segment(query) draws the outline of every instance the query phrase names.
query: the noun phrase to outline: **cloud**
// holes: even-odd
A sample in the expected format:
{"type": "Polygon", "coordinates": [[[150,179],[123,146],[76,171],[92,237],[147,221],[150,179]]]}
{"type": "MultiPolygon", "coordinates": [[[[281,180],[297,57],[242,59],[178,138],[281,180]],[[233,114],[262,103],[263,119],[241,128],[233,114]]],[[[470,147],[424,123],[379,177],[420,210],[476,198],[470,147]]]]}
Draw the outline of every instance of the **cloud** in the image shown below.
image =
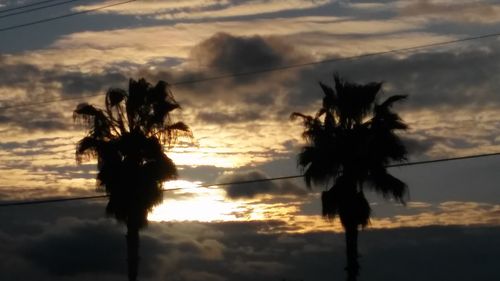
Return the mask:
{"type": "Polygon", "coordinates": [[[201,112],[197,114],[197,119],[202,122],[222,125],[230,123],[241,123],[245,122],[254,121],[264,117],[260,112],[256,111],[249,111],[247,112],[226,113],[216,112],[201,112]]]}
{"type": "Polygon", "coordinates": [[[49,91],[55,91],[50,96],[61,92],[65,95],[76,95],[100,92],[115,84],[124,85],[129,78],[120,73],[109,69],[104,71],[91,73],[79,71],[78,69],[66,69],[61,67],[57,67],[50,69],[46,69],[39,65],[32,63],[12,63],[8,62],[7,56],[0,56],[0,86],[17,89],[22,89],[29,93],[30,102],[38,100],[40,96],[47,100],[47,95],[38,94],[36,98],[31,90],[40,90],[40,86],[47,87],[49,91]]]}
{"type": "MultiPolygon", "coordinates": [[[[260,231],[276,223],[270,222],[256,223],[219,223],[211,224],[189,223],[167,223],[155,224],[141,234],[140,280],[161,280],[167,277],[171,280],[181,281],[210,280],[309,280],[320,280],[326,276],[333,276],[340,279],[344,277],[343,267],[345,263],[343,233],[315,232],[300,234],[267,234],[260,231]],[[206,253],[195,245],[211,244],[222,247],[224,255],[215,260],[205,258],[206,253]],[[215,240],[207,239],[201,231],[224,233],[215,240]]],[[[363,231],[359,239],[362,269],[360,278],[369,278],[373,280],[422,280],[437,276],[441,280],[495,280],[498,276],[495,266],[499,232],[498,227],[434,227],[363,231]],[[421,265],[426,265],[426,270],[421,270],[421,265]],[[437,257],[430,261],[429,256],[437,257]]],[[[2,253],[2,275],[6,281],[14,281],[19,276],[41,280],[113,280],[123,279],[125,275],[125,245],[122,233],[114,226],[101,221],[96,222],[74,219],[58,220],[53,230],[41,235],[33,233],[15,241],[0,235],[2,253]],[[22,267],[6,267],[12,264],[23,265],[22,267]],[[22,242],[23,246],[14,251],[22,242]]]]}
{"type": "Polygon", "coordinates": [[[500,6],[493,3],[476,1],[446,1],[424,0],[415,0],[413,1],[406,1],[410,4],[402,5],[399,10],[402,16],[412,16],[432,18],[435,21],[450,21],[462,23],[469,23],[492,24],[500,22],[500,6]]]}
{"type": "Polygon", "coordinates": [[[447,201],[439,204],[432,204],[421,202],[417,205],[413,204],[405,207],[395,205],[390,207],[386,206],[391,203],[376,204],[373,208],[377,214],[372,223],[374,228],[397,227],[418,227],[434,225],[479,225],[496,225],[500,224],[500,219],[497,218],[500,211],[500,205],[474,202],[447,201]]]}
{"type": "MultiPolygon", "coordinates": [[[[270,13],[275,13],[283,11],[298,11],[322,6],[332,1],[328,0],[317,0],[313,1],[293,0],[269,0],[265,1],[259,0],[242,1],[232,0],[201,0],[191,1],[182,0],[173,2],[150,1],[143,4],[132,3],[128,5],[118,6],[99,11],[99,13],[115,13],[123,15],[130,15],[151,16],[157,19],[169,20],[202,19],[219,19],[231,17],[254,16],[270,13]]],[[[98,7],[98,5],[83,5],[73,8],[77,11],[81,11],[98,7]]]]}
{"type": "Polygon", "coordinates": [[[499,68],[495,61],[500,55],[497,49],[499,42],[494,40],[488,43],[472,44],[444,50],[434,50],[398,55],[375,56],[368,58],[339,62],[334,65],[325,64],[302,70],[300,79],[296,86],[300,86],[302,90],[295,92],[302,95],[297,97],[309,102],[315,97],[308,94],[310,88],[317,92],[321,93],[320,87],[316,83],[308,85],[300,81],[312,81],[314,76],[318,80],[331,84],[333,72],[358,83],[364,83],[372,81],[385,81],[385,90],[388,94],[395,93],[406,94],[410,96],[402,105],[414,110],[419,109],[430,109],[446,106],[484,106],[493,103],[498,104],[500,100],[497,95],[493,94],[498,85],[495,78],[499,72],[499,68]]]}
{"type": "Polygon", "coordinates": [[[234,36],[226,33],[217,33],[193,47],[191,56],[200,64],[224,73],[237,73],[250,71],[258,69],[265,69],[293,63],[299,61],[300,58],[295,50],[290,45],[284,44],[281,40],[270,38],[265,38],[257,35],[249,37],[234,36]]]}
{"type": "MultiPolygon", "coordinates": [[[[414,54],[398,54],[320,65],[246,78],[235,78],[173,87],[173,91],[184,107],[183,116],[200,140],[200,147],[171,152],[183,166],[212,165],[218,170],[209,175],[213,180],[224,171],[237,172],[237,168],[260,169],[270,175],[296,174],[295,159],[290,154],[293,147],[283,147],[283,142],[299,142],[302,128],[287,118],[292,111],[313,112],[318,108],[322,95],[317,80],[329,82],[334,70],[356,82],[386,81],[385,94],[410,94],[409,100],[396,108],[412,127],[405,139],[414,139],[407,144],[417,160],[496,151],[499,147],[498,136],[498,97],[494,94],[498,87],[497,42],[472,43],[414,54]]],[[[283,17],[233,18],[220,22],[172,22],[168,25],[74,33],[62,36],[44,49],[1,57],[2,105],[11,101],[26,101],[102,93],[109,87],[126,85],[127,77],[146,77],[152,82],[159,80],[175,81],[210,78],[214,74],[236,72],[332,57],[339,57],[455,38],[459,32],[444,33],[429,26],[427,22],[417,18],[403,18],[385,14],[352,16],[324,16],[316,10],[304,10],[304,14],[284,13],[283,17]]],[[[4,190],[16,186],[32,195],[43,195],[45,185],[57,186],[61,194],[68,194],[70,187],[81,186],[86,193],[95,185],[88,168],[67,167],[73,163],[73,140],[56,148],[25,149],[2,154],[3,171],[1,175],[4,190]]],[[[71,121],[71,113],[77,101],[24,110],[1,112],[0,117],[2,142],[22,142],[49,133],[55,136],[74,135],[76,131],[71,121]]],[[[154,5],[176,5],[157,1],[154,5]]],[[[101,96],[89,102],[103,102],[101,96]]],[[[193,172],[191,179],[200,174],[193,172]]],[[[185,174],[192,172],[188,167],[185,174]]]]}
{"type": "MultiPolygon", "coordinates": [[[[129,71],[145,65],[153,67],[157,65],[164,65],[166,61],[177,61],[169,67],[178,69],[184,67],[177,62],[186,62],[190,55],[192,47],[219,32],[238,36],[287,37],[295,48],[306,53],[312,53],[314,57],[320,58],[333,52],[342,55],[349,55],[386,50],[388,46],[395,48],[399,46],[406,46],[453,38],[454,36],[442,35],[431,32],[422,32],[425,26],[421,21],[398,18],[381,20],[364,18],[358,19],[330,16],[317,16],[313,13],[305,15],[232,20],[212,22],[177,22],[167,25],[150,26],[133,28],[120,28],[111,30],[78,32],[61,36],[46,48],[7,57],[9,63],[17,63],[33,64],[45,69],[64,67],[69,70],[77,70],[88,73],[97,73],[107,69],[124,69],[129,71]]],[[[195,64],[188,67],[203,67],[195,64]]]]}
{"type": "Polygon", "coordinates": [[[179,172],[179,177],[187,180],[198,181],[211,183],[216,181],[215,180],[227,169],[218,167],[211,165],[201,165],[197,166],[184,166],[180,167],[179,172]]]}
{"type": "MultiPolygon", "coordinates": [[[[291,195],[298,196],[306,194],[306,190],[289,181],[285,180],[281,182],[275,181],[266,181],[254,183],[240,184],[231,184],[224,186],[228,197],[232,199],[249,198],[253,198],[262,195],[273,195],[277,196],[284,195],[291,195]]],[[[256,171],[240,172],[220,177],[218,182],[234,182],[258,180],[262,180],[268,178],[263,172],[255,170],[256,171]]]]}
{"type": "MultiPolygon", "coordinates": [[[[321,228],[311,228],[303,233],[291,233],[290,228],[298,227],[282,221],[265,221],[204,223],[194,222],[173,222],[151,223],[141,234],[139,278],[148,281],[169,279],[182,281],[207,279],[212,280],[321,280],[325,276],[344,277],[345,249],[343,233],[334,233],[335,226],[329,223],[321,228]]],[[[47,281],[122,280],[126,275],[124,227],[109,219],[104,219],[104,203],[93,203],[74,202],[70,204],[20,207],[0,214],[0,219],[4,222],[0,228],[0,251],[2,280],[13,281],[18,279],[47,281]]],[[[472,280],[496,280],[499,276],[495,266],[500,245],[500,229],[497,218],[482,226],[434,226],[381,229],[370,229],[360,233],[359,240],[362,269],[360,278],[369,278],[373,280],[427,280],[436,275],[442,280],[459,281],[472,280]],[[428,256],[437,257],[429,262],[428,256]],[[420,270],[424,264],[428,270],[420,270]]],[[[471,215],[481,217],[481,209],[489,209],[492,217],[498,217],[498,207],[464,202],[449,202],[439,205],[439,212],[449,213],[457,222],[471,215]]],[[[433,206],[419,202],[412,207],[425,215],[433,206]]],[[[296,225],[307,224],[297,216],[296,225]]],[[[409,216],[408,221],[418,218],[409,216]]]]}
{"type": "Polygon", "coordinates": [[[0,142],[0,156],[2,159],[0,166],[2,173],[0,173],[0,190],[4,196],[0,199],[7,200],[12,200],[33,199],[45,197],[88,195],[95,192],[95,163],[77,165],[74,156],[75,143],[78,139],[70,134],[68,136],[42,137],[38,138],[35,136],[29,140],[24,140],[5,142],[0,142]]]}
{"type": "Polygon", "coordinates": [[[435,138],[429,137],[431,138],[419,138],[419,139],[404,135],[401,138],[407,150],[409,155],[415,157],[420,157],[430,151],[437,142],[441,140],[442,139],[435,138]]]}
{"type": "MultiPolygon", "coordinates": [[[[422,53],[404,56],[385,56],[336,64],[335,70],[355,82],[386,81],[385,95],[400,93],[409,94],[409,99],[396,108],[412,127],[407,137],[418,140],[408,143],[415,159],[435,158],[497,151],[499,146],[497,139],[498,121],[497,108],[500,100],[494,95],[498,79],[488,79],[496,75],[498,66],[494,62],[498,54],[495,47],[497,42],[480,46],[472,45],[446,52],[422,53]],[[456,68],[461,65],[469,65],[471,68],[456,68]]],[[[241,83],[237,80],[232,80],[174,88],[175,94],[184,106],[184,115],[200,141],[200,148],[179,157],[192,162],[181,162],[187,165],[216,165],[227,168],[258,165],[288,157],[283,166],[290,167],[285,174],[295,174],[295,161],[287,155],[291,150],[280,145],[285,141],[299,141],[301,130],[299,124],[287,121],[289,114],[294,111],[311,112],[317,108],[322,96],[321,90],[317,84],[318,80],[329,82],[333,69],[329,64],[292,71],[285,76],[263,76],[258,78],[259,83],[241,83]],[[207,110],[208,103],[213,110],[207,110]],[[224,124],[224,130],[219,129],[224,124]]],[[[43,126],[32,119],[46,117],[54,121],[71,120],[71,106],[63,115],[57,107],[50,107],[57,112],[48,114],[43,110],[10,113],[5,119],[20,118],[24,127],[43,126]]],[[[230,34],[230,41],[215,41],[221,44],[225,43],[255,41],[270,48],[275,44],[287,45],[291,43],[285,38],[279,43],[269,43],[269,37],[241,37],[230,34]]],[[[73,153],[68,151],[64,155],[67,163],[73,159],[73,153]]],[[[153,73],[148,77],[152,81],[160,79],[161,75],[153,73]]],[[[281,60],[298,55],[292,52],[283,56],[281,60]]],[[[168,73],[174,77],[184,75],[174,71],[168,73]]],[[[10,158],[10,166],[21,162],[10,158]]],[[[36,161],[48,160],[47,154],[36,161]]],[[[36,176],[36,181],[42,180],[42,174],[36,176]]],[[[9,121],[8,128],[12,128],[15,123],[9,121]]],[[[24,177],[17,173],[11,173],[17,177],[24,177]]],[[[198,76],[204,72],[192,72],[198,76]]],[[[106,82],[99,82],[104,88],[106,82]]],[[[57,126],[48,127],[54,130],[57,126]]],[[[13,135],[10,139],[18,138],[13,135]]]]}
{"type": "Polygon", "coordinates": [[[88,272],[103,273],[120,273],[126,252],[123,247],[124,243],[115,238],[123,235],[117,229],[108,227],[109,221],[82,221],[74,219],[64,219],[56,222],[53,229],[48,229],[46,233],[32,240],[28,248],[21,249],[27,259],[40,267],[48,270],[50,274],[57,276],[72,276],[88,272]]]}
{"type": "Polygon", "coordinates": [[[64,68],[46,69],[35,64],[23,63],[12,63],[6,62],[6,56],[0,56],[0,95],[2,95],[0,106],[8,107],[0,112],[0,127],[10,128],[9,134],[18,136],[24,132],[59,132],[73,129],[71,114],[74,106],[79,101],[61,102],[56,106],[52,103],[44,103],[51,100],[63,98],[73,98],[84,95],[104,94],[108,88],[127,85],[128,77],[113,71],[105,71],[98,73],[86,73],[75,70],[68,70],[64,68]]]}

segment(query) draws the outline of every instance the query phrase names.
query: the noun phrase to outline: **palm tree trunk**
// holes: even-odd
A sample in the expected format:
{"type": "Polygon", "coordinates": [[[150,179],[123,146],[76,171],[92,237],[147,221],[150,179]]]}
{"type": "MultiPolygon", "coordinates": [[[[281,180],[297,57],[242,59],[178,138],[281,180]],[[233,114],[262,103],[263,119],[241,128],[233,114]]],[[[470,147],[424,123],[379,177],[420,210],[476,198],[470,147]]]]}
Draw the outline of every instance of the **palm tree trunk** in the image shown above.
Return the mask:
{"type": "Polygon", "coordinates": [[[358,225],[349,225],[351,226],[346,226],[345,231],[346,247],[347,261],[347,265],[346,269],[347,273],[347,281],[356,281],[359,273],[358,252],[357,240],[358,240],[358,225]]]}
{"type": "Polygon", "coordinates": [[[129,281],[137,281],[138,269],[139,255],[138,257],[139,241],[139,229],[138,224],[129,221],[127,224],[127,233],[126,237],[127,243],[127,253],[128,273],[128,277],[129,281]]]}

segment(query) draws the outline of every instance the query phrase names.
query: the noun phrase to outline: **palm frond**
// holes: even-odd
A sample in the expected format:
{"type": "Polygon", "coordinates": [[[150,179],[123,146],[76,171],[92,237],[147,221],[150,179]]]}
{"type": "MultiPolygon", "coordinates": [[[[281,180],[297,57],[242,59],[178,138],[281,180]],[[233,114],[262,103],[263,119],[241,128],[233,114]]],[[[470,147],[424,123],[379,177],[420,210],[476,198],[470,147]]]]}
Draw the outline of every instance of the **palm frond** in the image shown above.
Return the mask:
{"type": "Polygon", "coordinates": [[[375,105],[374,110],[372,121],[373,125],[376,126],[381,127],[388,130],[405,130],[409,127],[402,120],[399,115],[391,111],[391,108],[395,102],[406,100],[407,96],[403,95],[395,95],[386,99],[383,103],[379,105],[375,105]]]}
{"type": "Polygon", "coordinates": [[[78,122],[79,121],[83,122],[85,125],[89,124],[91,125],[96,115],[97,115],[102,111],[87,103],[81,103],[79,104],[78,104],[76,109],[73,112],[73,117],[74,121],[78,122]]]}
{"type": "Polygon", "coordinates": [[[408,97],[407,95],[394,95],[387,98],[382,104],[378,105],[383,108],[388,108],[392,107],[392,106],[395,102],[402,101],[406,100],[408,97]]]}
{"type": "Polygon", "coordinates": [[[328,220],[332,220],[333,221],[339,214],[339,202],[340,198],[335,194],[333,189],[329,189],[331,190],[323,191],[321,195],[322,211],[322,216],[328,220]]]}
{"type": "Polygon", "coordinates": [[[319,82],[319,84],[324,94],[322,108],[326,110],[334,110],[336,106],[337,100],[337,96],[335,90],[329,86],[321,82],[319,82]]]}
{"type": "Polygon", "coordinates": [[[356,192],[350,190],[338,195],[342,197],[339,200],[339,207],[338,215],[342,224],[344,228],[352,226],[356,226],[366,227],[370,223],[371,209],[369,204],[367,200],[362,191],[356,192]]]}
{"type": "Polygon", "coordinates": [[[83,160],[87,160],[89,159],[96,158],[98,153],[99,146],[102,145],[100,141],[92,137],[85,137],[77,143],[76,152],[75,154],[77,163],[82,163],[83,160]]]}
{"type": "Polygon", "coordinates": [[[334,75],[335,86],[335,90],[337,98],[337,103],[336,107],[338,115],[339,115],[340,123],[347,127],[349,127],[355,124],[359,124],[370,111],[376,96],[382,87],[382,83],[375,82],[363,85],[352,83],[343,79],[339,75],[334,75]]]}
{"type": "Polygon", "coordinates": [[[122,89],[116,88],[112,88],[108,90],[106,94],[106,106],[113,107],[117,105],[127,98],[127,92],[122,89]]]}
{"type": "Polygon", "coordinates": [[[379,168],[381,169],[372,170],[370,174],[367,179],[369,186],[373,188],[376,191],[382,194],[386,198],[391,197],[400,202],[403,203],[405,202],[405,196],[407,192],[407,186],[404,182],[393,176],[388,173],[385,168],[379,168]]]}
{"type": "Polygon", "coordinates": [[[141,115],[144,111],[141,112],[141,109],[144,110],[144,105],[146,101],[146,97],[148,89],[151,86],[146,80],[142,79],[136,81],[130,78],[129,83],[129,93],[128,97],[126,101],[126,112],[130,130],[138,130],[141,122],[145,122],[141,115]]]}
{"type": "Polygon", "coordinates": [[[368,226],[371,213],[371,208],[362,191],[357,190],[355,181],[344,176],[340,176],[336,181],[332,188],[327,191],[323,192],[321,197],[322,203],[322,213],[325,218],[329,220],[333,220],[338,216],[343,226],[353,225],[357,226],[360,225],[363,227],[368,226]]]}
{"type": "Polygon", "coordinates": [[[191,131],[188,125],[187,125],[183,122],[177,122],[167,126],[166,129],[169,131],[179,131],[186,132],[190,133],[191,131]]]}
{"type": "Polygon", "coordinates": [[[145,164],[142,169],[142,174],[145,179],[152,179],[157,182],[161,182],[169,180],[173,180],[177,178],[178,175],[176,166],[172,160],[164,154],[160,155],[162,156],[152,161],[150,161],[145,164]]]}
{"type": "Polygon", "coordinates": [[[80,103],[77,107],[73,112],[73,118],[76,122],[80,122],[87,126],[90,130],[89,135],[92,135],[93,137],[103,139],[111,136],[111,132],[114,127],[111,121],[108,117],[102,110],[95,107],[89,104],[85,103],[80,103]]]}
{"type": "Polygon", "coordinates": [[[310,122],[314,119],[312,116],[306,115],[299,112],[293,112],[290,116],[290,120],[293,121],[294,121],[299,118],[300,118],[305,122],[309,123],[310,122]]]}

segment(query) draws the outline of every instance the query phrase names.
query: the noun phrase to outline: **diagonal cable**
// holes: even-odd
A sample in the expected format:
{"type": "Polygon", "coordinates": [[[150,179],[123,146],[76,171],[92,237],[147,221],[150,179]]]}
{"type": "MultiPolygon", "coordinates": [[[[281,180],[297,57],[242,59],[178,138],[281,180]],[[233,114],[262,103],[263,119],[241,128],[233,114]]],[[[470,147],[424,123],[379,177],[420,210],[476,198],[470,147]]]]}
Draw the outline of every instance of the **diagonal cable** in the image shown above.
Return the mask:
{"type": "Polygon", "coordinates": [[[38,24],[57,20],[78,15],[87,14],[96,11],[108,8],[133,2],[138,0],[126,0],[128,1],[119,2],[103,6],[101,6],[91,9],[81,11],[62,15],[54,17],[48,18],[43,19],[26,23],[17,25],[10,26],[2,28],[0,28],[0,32],[2,32],[21,28],[38,24]]]}
{"type": "MultiPolygon", "coordinates": [[[[356,60],[370,57],[374,57],[394,53],[404,53],[435,47],[464,42],[489,38],[500,37],[500,32],[496,33],[492,33],[452,40],[414,46],[403,48],[393,49],[385,51],[370,53],[359,55],[344,57],[338,57],[315,61],[280,66],[272,68],[268,68],[252,71],[243,72],[231,74],[214,76],[210,77],[190,80],[178,81],[169,85],[174,86],[180,86],[225,79],[263,74],[272,72],[285,71],[291,69],[323,64],[328,64],[338,62],[356,60]]],[[[59,98],[37,102],[16,104],[1,106],[0,110],[27,107],[41,105],[64,101],[76,100],[105,95],[102,93],[97,94],[85,95],[75,97],[59,98]]],[[[131,0],[127,2],[137,1],[135,0],[131,0]]]]}
{"type": "MultiPolygon", "coordinates": [[[[73,201],[100,199],[106,198],[110,195],[98,195],[94,196],[74,197],[62,198],[40,199],[34,200],[0,203],[0,207],[19,206],[53,203],[73,201]]],[[[223,186],[239,184],[245,184],[256,183],[279,180],[294,179],[303,177],[303,175],[294,175],[288,176],[270,178],[229,182],[206,184],[200,185],[196,187],[184,188],[171,188],[161,190],[164,192],[179,190],[183,190],[203,188],[209,188],[217,186],[223,186]]],[[[423,165],[443,162],[454,161],[487,157],[496,156],[500,156],[500,152],[496,152],[494,153],[480,154],[465,156],[448,158],[428,160],[393,164],[385,166],[388,168],[397,167],[403,167],[419,165],[423,165]]]]}
{"type": "Polygon", "coordinates": [[[34,8],[29,9],[17,12],[15,12],[3,15],[0,15],[0,19],[1,19],[18,15],[32,12],[40,10],[58,6],[70,3],[73,2],[80,1],[82,0],[68,0],[66,1],[60,2],[52,4],[34,8]]]}

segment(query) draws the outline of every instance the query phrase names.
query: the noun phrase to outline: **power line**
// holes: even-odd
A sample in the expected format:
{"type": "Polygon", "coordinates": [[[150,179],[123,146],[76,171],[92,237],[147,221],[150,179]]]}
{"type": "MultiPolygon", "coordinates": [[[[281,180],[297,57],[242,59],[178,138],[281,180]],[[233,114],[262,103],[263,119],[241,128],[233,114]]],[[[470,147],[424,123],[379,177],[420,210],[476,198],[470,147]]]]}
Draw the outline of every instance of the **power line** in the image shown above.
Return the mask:
{"type": "Polygon", "coordinates": [[[22,9],[29,7],[40,5],[46,3],[57,1],[59,0],[44,0],[46,1],[41,1],[30,4],[23,5],[21,6],[10,8],[0,10],[0,13],[5,13],[5,12],[17,10],[22,9]]]}
{"type": "Polygon", "coordinates": [[[0,32],[16,29],[33,25],[47,22],[54,21],[60,19],[88,13],[108,8],[133,2],[138,0],[129,0],[121,2],[120,2],[107,5],[98,7],[91,9],[86,10],[62,15],[50,18],[46,18],[41,20],[34,21],[22,24],[16,25],[11,26],[3,28],[0,28],[0,32]]]}
{"type": "Polygon", "coordinates": [[[39,10],[46,9],[52,7],[58,6],[73,2],[80,1],[82,0],[67,0],[69,1],[60,2],[52,4],[34,8],[17,12],[12,13],[4,15],[0,15],[0,19],[9,17],[22,14],[28,13],[39,10]]]}
{"type": "MultiPolygon", "coordinates": [[[[302,178],[304,175],[291,175],[293,176],[288,176],[241,181],[228,182],[208,184],[199,185],[195,187],[181,188],[176,188],[162,189],[163,192],[179,190],[185,190],[203,188],[210,188],[216,186],[221,186],[256,183],[280,180],[302,178]]],[[[86,200],[101,199],[109,197],[109,195],[97,195],[95,196],[74,197],[64,198],[42,199],[38,200],[22,201],[4,203],[0,204],[0,207],[19,206],[40,204],[64,202],[82,200],[86,200]]],[[[388,165],[386,166],[387,168],[412,166],[430,164],[442,162],[454,161],[478,158],[494,156],[500,156],[500,151],[495,153],[481,154],[457,157],[438,159],[410,162],[388,165]]]]}
{"type": "MultiPolygon", "coordinates": [[[[276,67],[238,73],[215,76],[204,78],[189,80],[175,82],[169,85],[174,86],[180,86],[205,82],[239,77],[256,75],[273,72],[284,71],[295,68],[300,68],[315,65],[326,64],[338,62],[355,60],[364,58],[373,57],[394,53],[403,53],[415,51],[428,48],[453,44],[469,41],[491,38],[500,36],[500,32],[498,33],[493,33],[470,37],[446,41],[437,42],[428,44],[418,45],[410,47],[396,49],[359,55],[344,57],[338,57],[315,61],[280,66],[276,67]]],[[[24,103],[2,106],[0,110],[4,110],[8,109],[26,107],[41,105],[57,102],[84,99],[103,95],[105,94],[99,93],[100,94],[84,95],[77,97],[60,98],[30,103],[24,103]]],[[[131,2],[136,0],[126,1],[131,2]]]]}
{"type": "Polygon", "coordinates": [[[430,164],[442,162],[454,161],[471,159],[478,158],[494,156],[499,156],[500,152],[493,152],[495,153],[490,153],[473,155],[456,157],[439,159],[427,160],[412,162],[410,162],[395,164],[385,166],[388,168],[397,167],[413,166],[416,165],[430,164]]]}
{"type": "Polygon", "coordinates": [[[0,207],[16,206],[31,205],[39,204],[54,203],[73,201],[86,200],[99,199],[108,197],[108,195],[99,195],[95,196],[86,196],[80,197],[62,198],[44,199],[40,200],[24,201],[13,202],[1,204],[0,203],[0,207]]]}

